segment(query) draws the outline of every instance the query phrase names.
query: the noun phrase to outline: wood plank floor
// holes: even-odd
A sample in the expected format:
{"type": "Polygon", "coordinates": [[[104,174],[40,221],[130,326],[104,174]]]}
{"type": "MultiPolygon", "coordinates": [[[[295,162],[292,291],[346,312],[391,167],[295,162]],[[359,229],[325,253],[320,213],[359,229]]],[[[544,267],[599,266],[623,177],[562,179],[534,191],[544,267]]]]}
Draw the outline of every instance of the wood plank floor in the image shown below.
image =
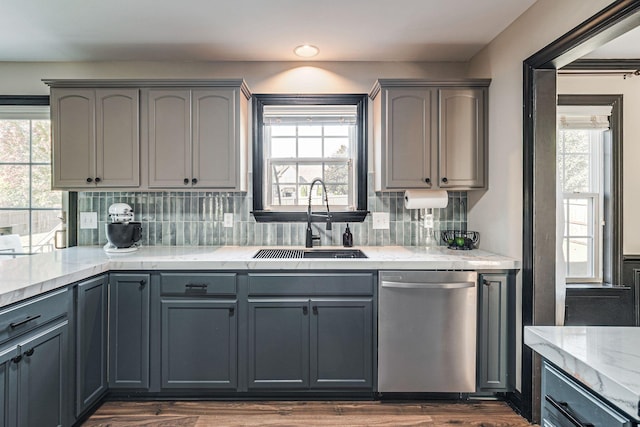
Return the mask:
{"type": "Polygon", "coordinates": [[[120,427],[131,426],[154,427],[191,427],[290,426],[329,426],[352,427],[372,426],[383,427],[434,426],[518,427],[531,425],[528,421],[518,415],[505,402],[489,401],[459,402],[408,402],[396,403],[373,401],[258,401],[227,402],[213,401],[173,401],[169,402],[106,402],[84,423],[82,427],[120,427]]]}

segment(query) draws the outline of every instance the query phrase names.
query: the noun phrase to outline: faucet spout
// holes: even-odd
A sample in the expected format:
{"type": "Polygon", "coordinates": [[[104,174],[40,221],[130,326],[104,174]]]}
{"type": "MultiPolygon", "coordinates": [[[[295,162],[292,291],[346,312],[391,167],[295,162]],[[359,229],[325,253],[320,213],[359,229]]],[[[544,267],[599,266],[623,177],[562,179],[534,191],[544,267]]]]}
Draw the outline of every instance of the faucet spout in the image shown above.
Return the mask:
{"type": "Polygon", "coordinates": [[[305,248],[313,248],[313,240],[320,240],[319,235],[314,235],[311,227],[312,217],[311,207],[312,191],[315,184],[318,183],[323,187],[324,198],[326,205],[326,230],[332,230],[332,225],[327,192],[325,184],[320,178],[315,178],[311,183],[309,190],[308,206],[307,213],[307,224],[306,231],[305,248]]]}

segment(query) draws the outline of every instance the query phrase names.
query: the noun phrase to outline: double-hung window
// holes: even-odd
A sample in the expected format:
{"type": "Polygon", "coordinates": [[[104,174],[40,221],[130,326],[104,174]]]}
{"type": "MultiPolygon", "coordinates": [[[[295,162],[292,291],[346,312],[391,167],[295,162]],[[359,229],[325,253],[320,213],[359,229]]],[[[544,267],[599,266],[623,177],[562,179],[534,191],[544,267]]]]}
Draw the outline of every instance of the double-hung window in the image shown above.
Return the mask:
{"type": "Polygon", "coordinates": [[[604,155],[605,133],[608,129],[608,118],[606,114],[599,115],[595,114],[587,116],[573,115],[564,115],[560,117],[557,149],[559,200],[562,204],[563,225],[562,245],[566,269],[566,282],[603,282],[603,242],[604,208],[604,186],[605,178],[604,155]]]}
{"type": "Polygon", "coordinates": [[[310,202],[313,210],[323,209],[325,197],[323,185],[310,187],[314,179],[319,178],[324,182],[333,219],[340,221],[361,221],[366,213],[366,163],[365,132],[366,97],[354,95],[302,96],[282,96],[258,95],[254,101],[254,148],[253,152],[254,214],[257,221],[299,221],[305,219],[307,208],[310,202]]]}
{"type": "Polygon", "coordinates": [[[49,106],[13,105],[0,105],[0,260],[5,257],[53,251],[55,247],[56,233],[61,227],[62,203],[62,192],[51,190],[51,147],[49,106]]]}

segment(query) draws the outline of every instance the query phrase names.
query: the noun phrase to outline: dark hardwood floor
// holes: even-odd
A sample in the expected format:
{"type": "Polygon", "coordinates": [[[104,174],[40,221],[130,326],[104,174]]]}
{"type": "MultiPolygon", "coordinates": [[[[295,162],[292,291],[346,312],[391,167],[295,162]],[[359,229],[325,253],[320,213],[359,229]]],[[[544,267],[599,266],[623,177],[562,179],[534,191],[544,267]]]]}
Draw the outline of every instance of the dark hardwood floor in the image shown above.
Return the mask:
{"type": "Polygon", "coordinates": [[[408,402],[396,403],[373,401],[258,401],[225,402],[215,401],[173,401],[169,402],[106,402],[84,423],[82,427],[117,427],[132,426],[155,427],[203,427],[207,426],[226,427],[255,426],[327,426],[356,427],[367,426],[390,427],[423,426],[474,426],[478,427],[531,426],[529,422],[517,414],[504,402],[492,401],[457,402],[408,402]]]}

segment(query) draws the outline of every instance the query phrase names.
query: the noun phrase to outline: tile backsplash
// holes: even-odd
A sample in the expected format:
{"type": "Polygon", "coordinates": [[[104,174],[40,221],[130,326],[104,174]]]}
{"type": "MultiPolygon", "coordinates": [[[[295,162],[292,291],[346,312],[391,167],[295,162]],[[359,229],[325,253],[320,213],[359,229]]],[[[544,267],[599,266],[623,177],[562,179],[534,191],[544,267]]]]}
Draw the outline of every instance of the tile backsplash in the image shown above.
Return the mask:
{"type": "MultiPolygon", "coordinates": [[[[133,208],[136,221],[141,221],[143,232],[142,245],[147,246],[206,246],[227,245],[304,246],[306,223],[257,223],[251,214],[252,206],[252,193],[208,192],[82,192],[78,193],[78,212],[98,212],[98,229],[78,229],[78,244],[82,246],[91,245],[102,245],[106,243],[105,224],[108,220],[108,208],[111,204],[120,202],[129,204],[133,208]],[[224,227],[224,213],[233,213],[233,227],[224,227]]],[[[423,225],[424,210],[408,210],[404,208],[404,192],[375,193],[370,188],[368,196],[368,211],[389,213],[389,229],[373,229],[371,214],[363,223],[349,223],[355,246],[403,245],[408,246],[430,246],[441,245],[440,230],[466,230],[467,220],[467,192],[449,192],[449,203],[446,209],[433,209],[434,233],[429,235],[423,225]]],[[[346,223],[336,223],[331,231],[325,231],[322,224],[313,225],[314,229],[321,237],[320,246],[341,245],[346,223]]]]}

